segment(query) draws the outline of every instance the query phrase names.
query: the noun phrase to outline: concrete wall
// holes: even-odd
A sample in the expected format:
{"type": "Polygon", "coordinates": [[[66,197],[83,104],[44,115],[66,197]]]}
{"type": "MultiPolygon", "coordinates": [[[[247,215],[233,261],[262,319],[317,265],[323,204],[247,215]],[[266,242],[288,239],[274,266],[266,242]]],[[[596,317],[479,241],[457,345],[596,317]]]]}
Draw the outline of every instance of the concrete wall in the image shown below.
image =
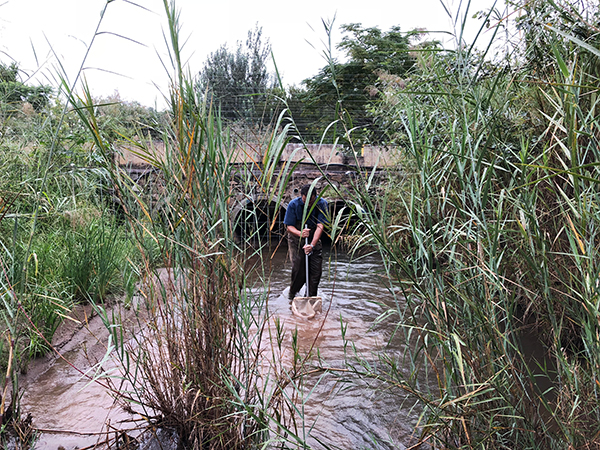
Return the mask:
{"type": "MultiPolygon", "coordinates": [[[[118,146],[116,155],[117,163],[120,165],[128,165],[139,166],[150,165],[148,158],[135,154],[138,153],[144,153],[146,152],[136,148],[130,144],[118,146]]],[[[165,150],[165,144],[161,141],[152,141],[150,150],[148,148],[149,157],[160,160],[164,158],[165,150]]]]}
{"type": "Polygon", "coordinates": [[[340,146],[312,144],[308,144],[305,146],[301,144],[287,144],[283,154],[283,159],[288,160],[310,162],[314,161],[319,165],[338,164],[355,165],[357,161],[359,165],[364,167],[383,166],[393,165],[395,162],[392,153],[382,147],[376,146],[371,146],[355,147],[356,158],[349,155],[350,149],[346,149],[340,146]]]}
{"type": "MultiPolygon", "coordinates": [[[[349,156],[341,146],[312,144],[305,145],[299,144],[287,144],[282,155],[283,160],[287,161],[311,163],[315,161],[319,165],[339,164],[356,165],[355,158],[349,156]]],[[[374,146],[356,148],[358,164],[363,167],[387,167],[395,164],[396,158],[393,153],[382,147],[374,146]]],[[[140,166],[148,164],[147,158],[134,154],[139,151],[130,145],[123,145],[118,148],[118,154],[117,158],[118,164],[140,166]]],[[[259,163],[262,159],[262,149],[249,147],[236,147],[233,161],[238,162],[255,162],[259,163]]],[[[154,141],[149,153],[153,158],[160,159],[164,158],[165,144],[159,141],[154,141]]]]}

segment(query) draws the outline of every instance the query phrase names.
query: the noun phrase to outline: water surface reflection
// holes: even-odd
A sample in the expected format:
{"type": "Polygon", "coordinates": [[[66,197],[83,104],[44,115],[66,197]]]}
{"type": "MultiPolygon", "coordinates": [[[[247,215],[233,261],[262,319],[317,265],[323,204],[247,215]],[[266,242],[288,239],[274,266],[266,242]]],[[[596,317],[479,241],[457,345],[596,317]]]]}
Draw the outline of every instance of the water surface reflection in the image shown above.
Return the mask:
{"type": "Polygon", "coordinates": [[[334,375],[317,374],[309,378],[305,387],[305,398],[298,400],[305,414],[305,431],[309,443],[316,448],[326,448],[320,442],[340,448],[402,448],[415,444],[413,432],[417,420],[412,401],[401,391],[393,390],[371,379],[360,379],[354,375],[343,376],[347,361],[353,361],[355,352],[372,366],[377,362],[376,352],[384,350],[389,353],[399,354],[403,351],[401,339],[394,339],[393,348],[388,343],[394,324],[389,321],[373,326],[377,318],[388,309],[397,307],[390,287],[385,285],[382,260],[375,255],[352,258],[345,253],[323,255],[330,260],[325,267],[318,294],[323,298],[323,312],[312,320],[305,320],[292,315],[287,296],[291,267],[284,248],[272,255],[269,302],[272,330],[278,320],[286,331],[282,358],[291,366],[292,335],[296,332],[299,352],[303,355],[309,352],[320,358],[324,366],[342,369],[334,375]]]}
{"type": "MultiPolygon", "coordinates": [[[[298,427],[303,436],[313,448],[336,448],[348,449],[363,448],[382,449],[401,448],[415,444],[413,430],[417,420],[412,401],[402,391],[392,390],[372,379],[357,377],[347,372],[347,361],[353,361],[355,352],[371,365],[378,363],[376,353],[383,350],[388,354],[400,354],[404,351],[402,339],[395,339],[392,347],[387,344],[394,325],[391,321],[372,326],[378,316],[390,308],[396,308],[395,299],[384,282],[382,261],[374,255],[352,260],[345,252],[335,255],[326,250],[324,271],[319,293],[323,299],[323,312],[310,322],[292,315],[287,297],[291,268],[285,247],[269,257],[270,289],[268,296],[269,327],[274,337],[277,322],[285,331],[281,352],[276,363],[283,367],[292,367],[292,341],[295,332],[301,356],[311,355],[309,364],[316,365],[315,358],[320,358],[324,366],[337,369],[335,374],[319,372],[305,378],[301,397],[296,399],[297,406],[304,413],[304,427],[298,427]]],[[[55,450],[61,444],[65,450],[86,447],[106,438],[107,420],[117,429],[130,417],[117,407],[105,389],[94,383],[90,383],[62,359],[57,359],[47,370],[25,380],[24,411],[32,413],[36,428],[70,431],[62,434],[44,433],[35,448],[55,450]]],[[[89,369],[91,364],[85,357],[93,353],[93,347],[98,347],[98,356],[104,355],[106,342],[97,340],[92,331],[85,342],[69,342],[61,348],[66,358],[80,368],[89,369]]],[[[99,335],[103,324],[89,320],[89,310],[87,316],[78,318],[99,335]]],[[[275,345],[265,340],[262,345],[275,345]]]]}

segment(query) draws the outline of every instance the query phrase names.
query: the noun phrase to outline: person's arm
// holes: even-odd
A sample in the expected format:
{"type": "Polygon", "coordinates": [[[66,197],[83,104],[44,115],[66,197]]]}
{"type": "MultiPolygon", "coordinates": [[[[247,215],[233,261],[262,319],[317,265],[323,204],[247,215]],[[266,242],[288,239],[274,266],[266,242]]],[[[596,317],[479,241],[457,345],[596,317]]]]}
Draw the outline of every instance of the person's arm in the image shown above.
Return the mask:
{"type": "Polygon", "coordinates": [[[310,233],[310,229],[306,228],[305,229],[301,231],[298,229],[293,225],[287,225],[287,231],[294,236],[298,237],[299,238],[304,238],[308,237],[310,233]]]}
{"type": "Polygon", "coordinates": [[[322,223],[318,223],[316,227],[316,229],[313,236],[312,242],[304,246],[303,248],[306,254],[310,254],[313,250],[315,245],[319,242],[321,236],[324,228],[324,226],[322,223]]]}

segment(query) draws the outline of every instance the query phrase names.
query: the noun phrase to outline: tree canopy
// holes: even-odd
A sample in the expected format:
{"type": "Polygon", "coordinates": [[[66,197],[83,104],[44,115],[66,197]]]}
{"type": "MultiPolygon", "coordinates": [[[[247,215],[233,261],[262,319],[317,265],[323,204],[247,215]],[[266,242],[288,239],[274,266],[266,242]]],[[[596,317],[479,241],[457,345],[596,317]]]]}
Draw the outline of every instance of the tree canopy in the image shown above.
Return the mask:
{"type": "Polygon", "coordinates": [[[31,104],[36,111],[43,109],[48,103],[49,98],[53,89],[49,86],[30,86],[20,81],[19,76],[20,71],[18,66],[15,62],[8,65],[0,62],[0,102],[3,106],[2,110],[14,110],[15,106],[27,102],[31,104]]]}
{"type": "MultiPolygon", "coordinates": [[[[336,48],[345,51],[348,60],[344,62],[333,61],[319,71],[317,75],[303,81],[304,90],[294,92],[303,108],[295,113],[301,117],[297,122],[302,131],[315,139],[319,137],[331,123],[342,119],[347,129],[356,128],[355,136],[364,141],[369,133],[376,137],[378,134],[376,128],[367,111],[369,104],[379,98],[375,84],[380,74],[385,73],[402,76],[412,69],[415,60],[410,54],[410,40],[417,32],[403,33],[398,25],[385,32],[376,27],[364,28],[357,23],[342,25],[341,29],[346,34],[336,48]]],[[[337,137],[344,132],[340,121],[330,128],[337,137]]]]}
{"type": "Polygon", "coordinates": [[[266,65],[271,49],[268,39],[263,42],[262,35],[262,28],[258,27],[248,32],[246,43],[238,41],[235,50],[231,51],[225,43],[217,50],[209,55],[198,77],[197,88],[206,100],[221,110],[222,117],[229,120],[243,120],[249,122],[255,122],[260,115],[260,105],[264,101],[266,92],[273,86],[272,78],[268,72],[266,65]]]}

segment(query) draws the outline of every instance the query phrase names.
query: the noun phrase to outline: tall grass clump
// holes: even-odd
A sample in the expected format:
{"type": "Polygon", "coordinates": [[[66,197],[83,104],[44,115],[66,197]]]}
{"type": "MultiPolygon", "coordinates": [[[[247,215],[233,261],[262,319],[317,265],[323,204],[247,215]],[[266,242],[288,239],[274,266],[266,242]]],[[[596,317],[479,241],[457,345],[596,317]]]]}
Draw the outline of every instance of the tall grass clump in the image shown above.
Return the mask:
{"type": "Polygon", "coordinates": [[[122,292],[124,288],[121,272],[128,258],[135,259],[134,251],[126,232],[116,221],[105,217],[111,215],[109,195],[101,195],[105,188],[106,172],[96,166],[88,167],[88,156],[72,154],[68,159],[63,155],[51,156],[43,143],[30,141],[13,146],[8,144],[0,160],[0,164],[6,168],[8,176],[0,182],[0,190],[5,200],[5,214],[0,226],[0,242],[6,253],[3,258],[5,277],[17,294],[25,316],[20,318],[26,322],[24,329],[29,357],[47,352],[54,332],[74,303],[90,299],[105,300],[109,295],[122,292]],[[40,174],[48,170],[48,180],[42,188],[40,174]],[[38,200],[36,192],[42,190],[38,200]],[[27,149],[28,144],[36,150],[27,149]]]}
{"type": "Polygon", "coordinates": [[[134,256],[133,244],[125,229],[117,224],[114,219],[106,219],[101,217],[86,223],[72,226],[65,232],[63,242],[65,254],[62,277],[65,281],[67,289],[75,301],[105,301],[110,294],[121,294],[125,289],[124,270],[134,256]]]}
{"type": "Polygon", "coordinates": [[[107,172],[99,166],[99,156],[84,133],[76,114],[68,111],[55,89],[47,86],[32,87],[20,81],[20,72],[16,64],[10,64],[15,80],[2,79],[0,102],[0,169],[3,173],[0,182],[0,366],[5,374],[0,405],[0,441],[8,448],[29,448],[33,440],[30,419],[21,418],[19,377],[30,359],[50,351],[53,335],[76,302],[91,299],[105,301],[108,295],[124,290],[121,271],[125,266],[124,261],[135,259],[128,237],[115,221],[99,220],[105,210],[110,215],[110,196],[106,191],[107,172]],[[86,263],[75,248],[87,247],[93,263],[85,268],[91,271],[90,283],[86,286],[77,282],[69,271],[77,264],[86,263]],[[96,242],[79,230],[96,230],[95,224],[105,231],[102,238],[95,234],[96,242]],[[38,92],[39,97],[26,96],[27,92],[38,92]]]}
{"type": "MultiPolygon", "coordinates": [[[[70,90],[69,99],[104,157],[116,193],[141,254],[139,294],[132,301],[133,318],[127,318],[125,310],[113,315],[103,306],[96,307],[111,331],[111,340],[125,384],[121,386],[121,400],[153,424],[176,430],[184,447],[195,449],[226,449],[259,446],[271,441],[303,446],[304,441],[291,419],[304,368],[296,359],[290,368],[284,368],[276,356],[281,350],[282,336],[267,345],[263,339],[272,329],[267,327],[268,265],[263,259],[263,249],[268,247],[269,235],[259,228],[258,212],[235,215],[236,206],[259,198],[275,204],[278,211],[290,174],[290,163],[274,175],[286,142],[287,127],[276,117],[273,133],[260,157],[250,158],[244,154],[245,164],[237,164],[237,155],[244,152],[244,146],[238,147],[210,105],[203,102],[194,82],[181,64],[179,15],[173,3],[164,1],[172,47],[170,54],[174,69],[169,99],[169,121],[161,136],[165,146],[164,154],[154,153],[152,143],[144,140],[131,141],[137,154],[156,170],[152,190],[141,190],[117,163],[106,139],[98,130],[95,104],[86,87],[80,97],[70,90]],[[235,233],[240,220],[255,221],[254,233],[241,241],[235,233]]],[[[271,231],[277,218],[267,225],[271,231]]]]}
{"type": "Polygon", "coordinates": [[[401,200],[407,222],[394,224],[391,219],[398,216],[394,191],[374,201],[369,193],[368,172],[350,195],[367,231],[363,242],[378,246],[386,258],[389,270],[404,289],[407,304],[398,303],[398,331],[415,344],[409,353],[392,356],[385,354],[377,371],[360,371],[365,376],[376,376],[413,392],[424,411],[418,427],[421,440],[440,448],[590,448],[598,445],[598,377],[598,294],[597,205],[599,200],[597,87],[598,79],[597,5],[563,1],[514,3],[508,16],[485,13],[484,22],[498,21],[488,46],[480,50],[462,39],[468,11],[460,11],[457,50],[449,52],[432,43],[419,47],[417,69],[405,81],[382,75],[378,86],[383,98],[375,117],[388,125],[389,137],[410,160],[410,181],[401,200]],[[509,17],[517,17],[523,40],[493,63],[489,58],[509,17]],[[544,356],[532,361],[531,341],[539,341],[544,356]],[[543,68],[535,57],[540,42],[545,42],[543,68]],[[425,373],[431,382],[423,384],[417,374],[425,373]],[[400,367],[415,368],[406,374],[400,367]]]}

